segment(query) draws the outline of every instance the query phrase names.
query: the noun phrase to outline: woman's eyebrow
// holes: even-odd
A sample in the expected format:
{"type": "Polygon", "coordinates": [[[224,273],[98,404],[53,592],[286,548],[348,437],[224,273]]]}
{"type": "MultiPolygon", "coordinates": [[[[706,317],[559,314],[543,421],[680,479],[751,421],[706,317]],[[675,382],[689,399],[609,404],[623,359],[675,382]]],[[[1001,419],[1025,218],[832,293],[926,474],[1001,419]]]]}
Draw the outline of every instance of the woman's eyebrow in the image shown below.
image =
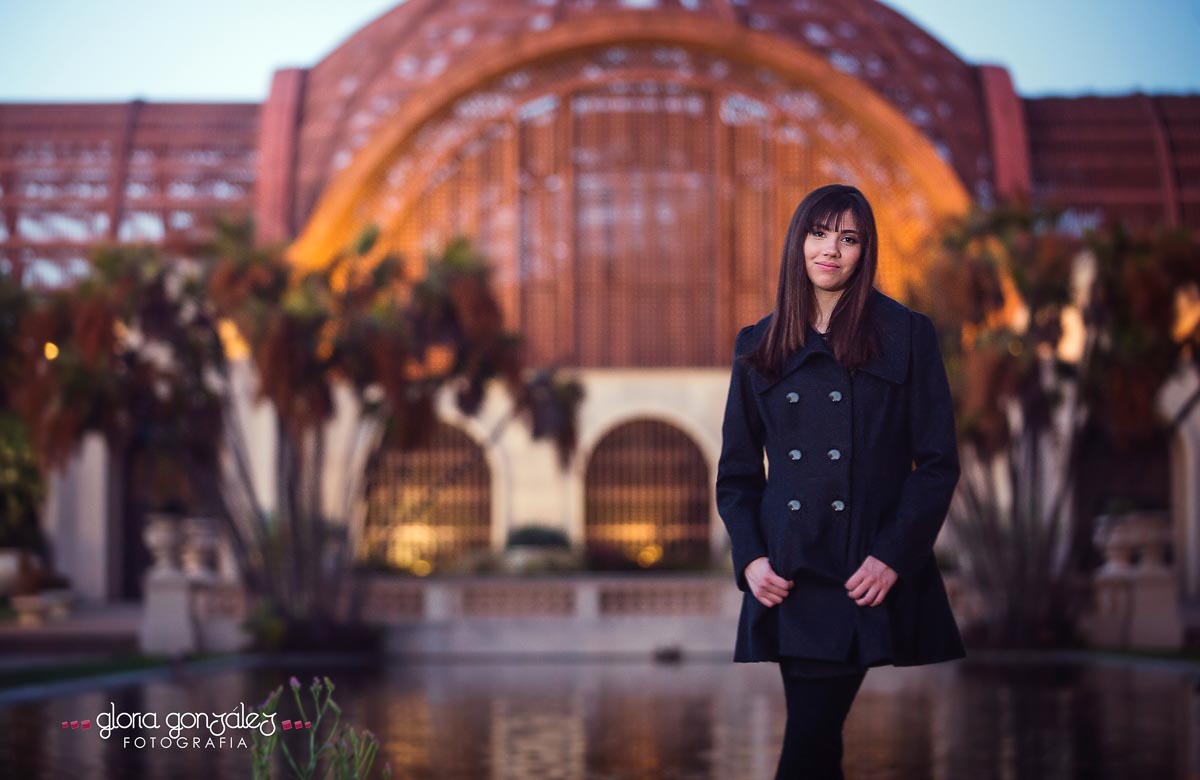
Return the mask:
{"type": "MultiPolygon", "coordinates": [[[[823,224],[814,224],[812,229],[818,229],[826,231],[833,231],[833,228],[827,225],[823,224]]],[[[846,229],[846,230],[839,231],[844,234],[853,234],[857,235],[858,231],[855,229],[846,229]]]]}

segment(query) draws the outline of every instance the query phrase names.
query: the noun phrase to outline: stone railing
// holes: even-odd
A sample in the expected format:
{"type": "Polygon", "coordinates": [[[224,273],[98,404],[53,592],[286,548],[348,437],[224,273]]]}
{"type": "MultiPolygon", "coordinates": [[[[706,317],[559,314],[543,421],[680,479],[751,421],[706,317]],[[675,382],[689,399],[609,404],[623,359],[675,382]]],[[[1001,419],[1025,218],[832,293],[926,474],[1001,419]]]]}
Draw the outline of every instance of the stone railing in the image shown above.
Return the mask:
{"type": "Polygon", "coordinates": [[[582,573],[572,575],[515,577],[497,576],[436,578],[427,580],[401,579],[379,574],[362,583],[365,589],[361,617],[372,623],[385,624],[472,618],[561,618],[590,619],[606,617],[658,616],[737,616],[741,596],[727,575],[638,574],[625,576],[582,573]]]}
{"type": "Polygon", "coordinates": [[[1081,627],[1091,642],[1100,647],[1175,649],[1182,647],[1183,637],[1177,578],[1170,562],[1171,532],[1169,515],[1164,512],[1138,512],[1098,518],[1095,542],[1103,552],[1105,561],[1093,576],[1093,609],[1085,616],[1081,627]]]}
{"type": "Polygon", "coordinates": [[[385,627],[388,653],[434,657],[501,655],[638,655],[687,653],[730,657],[742,596],[727,573],[606,574],[578,573],[528,576],[492,575],[469,577],[441,577],[419,580],[376,575],[358,583],[364,588],[361,616],[364,620],[385,627]]]}
{"type": "MultiPolygon", "coordinates": [[[[698,654],[730,658],[743,594],[737,590],[728,572],[607,574],[582,572],[534,575],[437,576],[424,579],[383,574],[360,574],[352,588],[342,588],[341,614],[384,628],[388,653],[436,657],[484,655],[601,655],[698,654]]],[[[235,650],[247,642],[240,626],[252,606],[239,583],[215,573],[208,558],[185,567],[187,539],[183,536],[169,544],[163,541],[164,554],[148,579],[143,641],[146,651],[165,652],[235,650]],[[166,549],[178,549],[179,565],[172,567],[166,549]]]]}
{"type": "MultiPolygon", "coordinates": [[[[665,651],[710,653],[726,656],[731,652],[741,597],[728,574],[578,574],[546,576],[490,575],[420,579],[367,574],[357,581],[358,594],[343,593],[342,613],[351,617],[350,603],[358,604],[353,616],[385,629],[388,652],[405,655],[646,654],[665,651]]],[[[245,642],[239,627],[250,605],[238,583],[215,578],[191,578],[173,570],[148,579],[144,638],[148,651],[169,652],[239,649],[245,642]],[[177,594],[187,593],[186,604],[177,594]]]]}
{"type": "Polygon", "coordinates": [[[247,608],[243,590],[228,566],[220,565],[219,556],[221,541],[216,522],[208,518],[185,518],[153,514],[148,516],[143,538],[155,561],[144,577],[144,600],[139,639],[142,652],[175,655],[198,651],[222,651],[242,649],[248,639],[241,627],[247,608]]]}

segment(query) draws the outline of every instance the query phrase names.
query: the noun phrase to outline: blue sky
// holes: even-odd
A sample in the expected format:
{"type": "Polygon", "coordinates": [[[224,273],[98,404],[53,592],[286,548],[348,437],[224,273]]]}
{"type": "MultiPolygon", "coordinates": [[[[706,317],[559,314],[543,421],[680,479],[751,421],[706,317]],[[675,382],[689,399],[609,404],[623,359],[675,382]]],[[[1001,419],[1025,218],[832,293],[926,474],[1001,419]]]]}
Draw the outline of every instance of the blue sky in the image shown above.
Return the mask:
{"type": "MultiPolygon", "coordinates": [[[[311,66],[353,32],[395,4],[391,0],[0,0],[0,101],[201,100],[263,100],[274,69],[285,66],[311,66]]],[[[1200,0],[895,0],[888,2],[971,63],[1001,63],[1009,69],[1022,95],[1148,92],[1200,92],[1200,0]]]]}

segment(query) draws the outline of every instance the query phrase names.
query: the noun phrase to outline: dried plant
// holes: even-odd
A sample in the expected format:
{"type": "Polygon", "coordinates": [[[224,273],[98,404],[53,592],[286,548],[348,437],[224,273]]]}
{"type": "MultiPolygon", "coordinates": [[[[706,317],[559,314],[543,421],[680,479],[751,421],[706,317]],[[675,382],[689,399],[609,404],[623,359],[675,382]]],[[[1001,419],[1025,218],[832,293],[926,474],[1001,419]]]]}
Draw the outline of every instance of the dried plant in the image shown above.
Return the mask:
{"type": "Polygon", "coordinates": [[[377,249],[375,231],[366,231],[353,247],[320,268],[298,268],[286,259],[283,248],[256,245],[248,222],[223,224],[201,260],[168,257],[155,247],[103,247],[95,253],[91,273],[75,286],[37,293],[2,348],[17,355],[21,380],[8,396],[28,424],[34,445],[47,468],[63,463],[89,431],[102,434],[119,463],[132,463],[135,453],[156,455],[160,502],[210,501],[227,523],[243,577],[253,593],[282,611],[290,623],[330,624],[352,565],[353,539],[348,535],[368,454],[380,446],[415,447],[427,442],[435,424],[434,397],[449,385],[463,414],[477,414],[487,382],[497,379],[514,401],[506,420],[525,419],[536,438],[551,438],[565,466],[575,443],[575,419],[582,391],[577,381],[557,379],[554,370],[528,371],[521,365],[519,336],[504,330],[485,262],[464,238],[454,241],[415,272],[400,258],[377,249]],[[246,428],[235,403],[235,368],[244,352],[258,381],[256,400],[271,404],[277,421],[274,512],[268,512],[253,487],[246,428]],[[351,457],[335,464],[326,456],[325,427],[334,415],[334,391],[340,386],[349,388],[360,412],[351,457]],[[346,469],[336,518],[325,515],[321,477],[331,468],[346,469]]]}
{"type": "Polygon", "coordinates": [[[964,471],[947,525],[961,550],[964,571],[990,610],[981,628],[983,641],[1011,646],[1073,643],[1075,621],[1087,604],[1092,518],[1073,512],[1072,500],[1081,477],[1083,445],[1099,434],[1118,445],[1151,435],[1165,426],[1153,410],[1156,391],[1183,360],[1195,360],[1196,328],[1180,330],[1176,290],[1193,280],[1199,252],[1194,239],[1163,233],[1134,240],[1119,228],[1079,239],[1057,231],[1055,213],[1013,205],[973,213],[946,231],[942,256],[924,292],[913,293],[941,325],[946,361],[955,393],[964,471]]]}

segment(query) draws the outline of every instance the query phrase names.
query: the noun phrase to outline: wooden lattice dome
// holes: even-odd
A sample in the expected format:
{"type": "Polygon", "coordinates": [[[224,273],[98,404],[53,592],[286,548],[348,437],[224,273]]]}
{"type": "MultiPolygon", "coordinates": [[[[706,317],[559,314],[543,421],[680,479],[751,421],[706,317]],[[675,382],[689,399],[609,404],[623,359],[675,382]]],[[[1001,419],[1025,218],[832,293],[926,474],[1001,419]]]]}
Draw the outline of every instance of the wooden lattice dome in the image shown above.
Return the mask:
{"type": "Polygon", "coordinates": [[[370,222],[382,227],[382,245],[418,260],[460,233],[473,238],[492,264],[507,322],[527,335],[531,361],[595,367],[706,366],[727,363],[733,332],[771,308],[783,236],[792,210],[807,190],[830,181],[854,182],[874,201],[882,236],[879,284],[899,297],[921,280],[934,229],[943,217],[965,210],[984,146],[978,98],[969,67],[912,24],[872,0],[842,3],[430,3],[414,0],[377,19],[309,72],[304,83],[295,172],[295,260],[320,265],[370,222]]]}

